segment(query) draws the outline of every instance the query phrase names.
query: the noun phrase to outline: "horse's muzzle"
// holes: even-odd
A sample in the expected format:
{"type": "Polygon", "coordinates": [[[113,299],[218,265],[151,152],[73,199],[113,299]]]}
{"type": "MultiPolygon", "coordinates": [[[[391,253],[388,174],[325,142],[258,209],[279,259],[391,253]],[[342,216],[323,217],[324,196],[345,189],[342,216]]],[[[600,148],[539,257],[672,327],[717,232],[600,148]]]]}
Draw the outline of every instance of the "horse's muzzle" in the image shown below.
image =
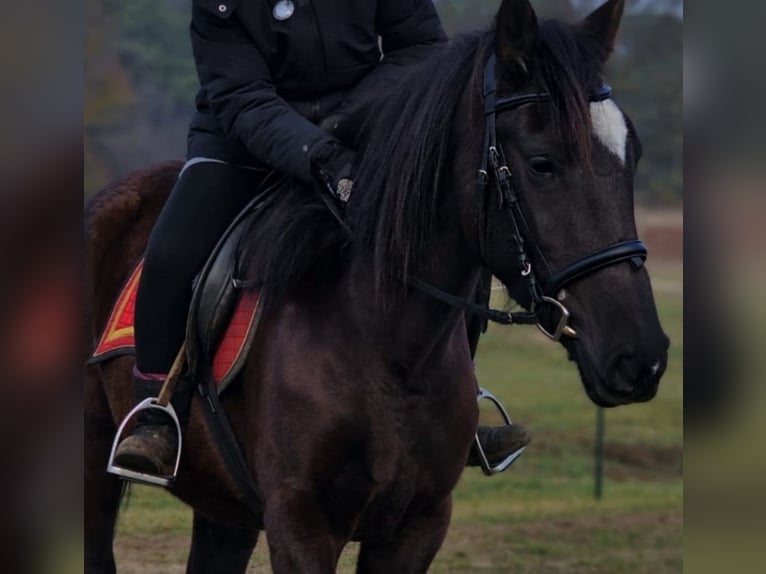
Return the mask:
{"type": "Polygon", "coordinates": [[[608,359],[604,374],[602,392],[621,403],[644,402],[651,400],[657,393],[659,382],[667,367],[669,340],[664,334],[661,346],[653,351],[647,350],[625,350],[613,353],[608,359]]]}

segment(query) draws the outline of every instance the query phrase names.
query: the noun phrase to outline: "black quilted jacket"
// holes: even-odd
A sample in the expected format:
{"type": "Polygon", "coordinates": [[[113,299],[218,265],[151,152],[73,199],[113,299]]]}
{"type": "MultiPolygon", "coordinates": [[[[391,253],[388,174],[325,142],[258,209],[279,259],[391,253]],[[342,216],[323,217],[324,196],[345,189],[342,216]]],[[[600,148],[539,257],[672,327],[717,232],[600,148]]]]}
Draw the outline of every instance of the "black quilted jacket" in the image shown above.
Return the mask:
{"type": "Polygon", "coordinates": [[[192,46],[201,87],[196,99],[197,112],[190,129],[188,155],[214,157],[238,164],[264,163],[301,179],[310,180],[312,169],[332,155],[336,141],[315,123],[336,112],[384,83],[395,81],[402,67],[423,58],[431,47],[446,40],[432,0],[193,0],[191,31],[192,46]]]}

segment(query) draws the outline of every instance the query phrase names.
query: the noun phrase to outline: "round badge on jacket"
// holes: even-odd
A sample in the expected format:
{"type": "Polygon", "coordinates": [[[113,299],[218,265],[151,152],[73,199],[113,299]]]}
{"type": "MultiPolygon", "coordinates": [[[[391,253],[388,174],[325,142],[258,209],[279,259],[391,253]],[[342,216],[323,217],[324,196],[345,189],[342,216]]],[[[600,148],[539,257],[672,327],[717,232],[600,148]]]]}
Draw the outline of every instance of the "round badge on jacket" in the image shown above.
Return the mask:
{"type": "Polygon", "coordinates": [[[285,20],[289,18],[293,15],[295,8],[294,3],[290,0],[281,0],[273,7],[273,14],[274,18],[281,21],[285,20]]]}

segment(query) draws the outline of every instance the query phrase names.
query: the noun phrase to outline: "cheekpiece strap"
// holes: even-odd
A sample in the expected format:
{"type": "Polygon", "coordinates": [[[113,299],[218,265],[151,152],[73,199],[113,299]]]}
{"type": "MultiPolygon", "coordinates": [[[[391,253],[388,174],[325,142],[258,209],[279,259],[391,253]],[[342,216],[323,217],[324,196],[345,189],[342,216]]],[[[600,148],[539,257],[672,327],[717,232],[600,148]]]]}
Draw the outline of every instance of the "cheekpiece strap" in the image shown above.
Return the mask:
{"type": "Polygon", "coordinates": [[[484,85],[483,92],[485,115],[493,114],[496,112],[495,105],[495,98],[497,86],[495,68],[496,70],[496,57],[494,52],[489,58],[485,66],[484,75],[484,85]]]}

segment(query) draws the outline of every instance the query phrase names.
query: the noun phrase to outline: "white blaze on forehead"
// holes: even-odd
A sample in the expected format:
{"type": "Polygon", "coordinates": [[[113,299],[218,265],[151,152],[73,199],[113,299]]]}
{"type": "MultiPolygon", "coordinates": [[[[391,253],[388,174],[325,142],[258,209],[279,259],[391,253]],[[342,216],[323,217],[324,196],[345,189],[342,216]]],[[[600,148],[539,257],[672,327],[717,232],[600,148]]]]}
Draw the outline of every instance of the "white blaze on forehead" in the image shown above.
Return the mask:
{"type": "Polygon", "coordinates": [[[608,99],[601,102],[592,102],[590,105],[590,111],[593,128],[594,133],[600,142],[619,158],[623,163],[625,162],[628,131],[626,120],[619,108],[612,100],[608,99]]]}

